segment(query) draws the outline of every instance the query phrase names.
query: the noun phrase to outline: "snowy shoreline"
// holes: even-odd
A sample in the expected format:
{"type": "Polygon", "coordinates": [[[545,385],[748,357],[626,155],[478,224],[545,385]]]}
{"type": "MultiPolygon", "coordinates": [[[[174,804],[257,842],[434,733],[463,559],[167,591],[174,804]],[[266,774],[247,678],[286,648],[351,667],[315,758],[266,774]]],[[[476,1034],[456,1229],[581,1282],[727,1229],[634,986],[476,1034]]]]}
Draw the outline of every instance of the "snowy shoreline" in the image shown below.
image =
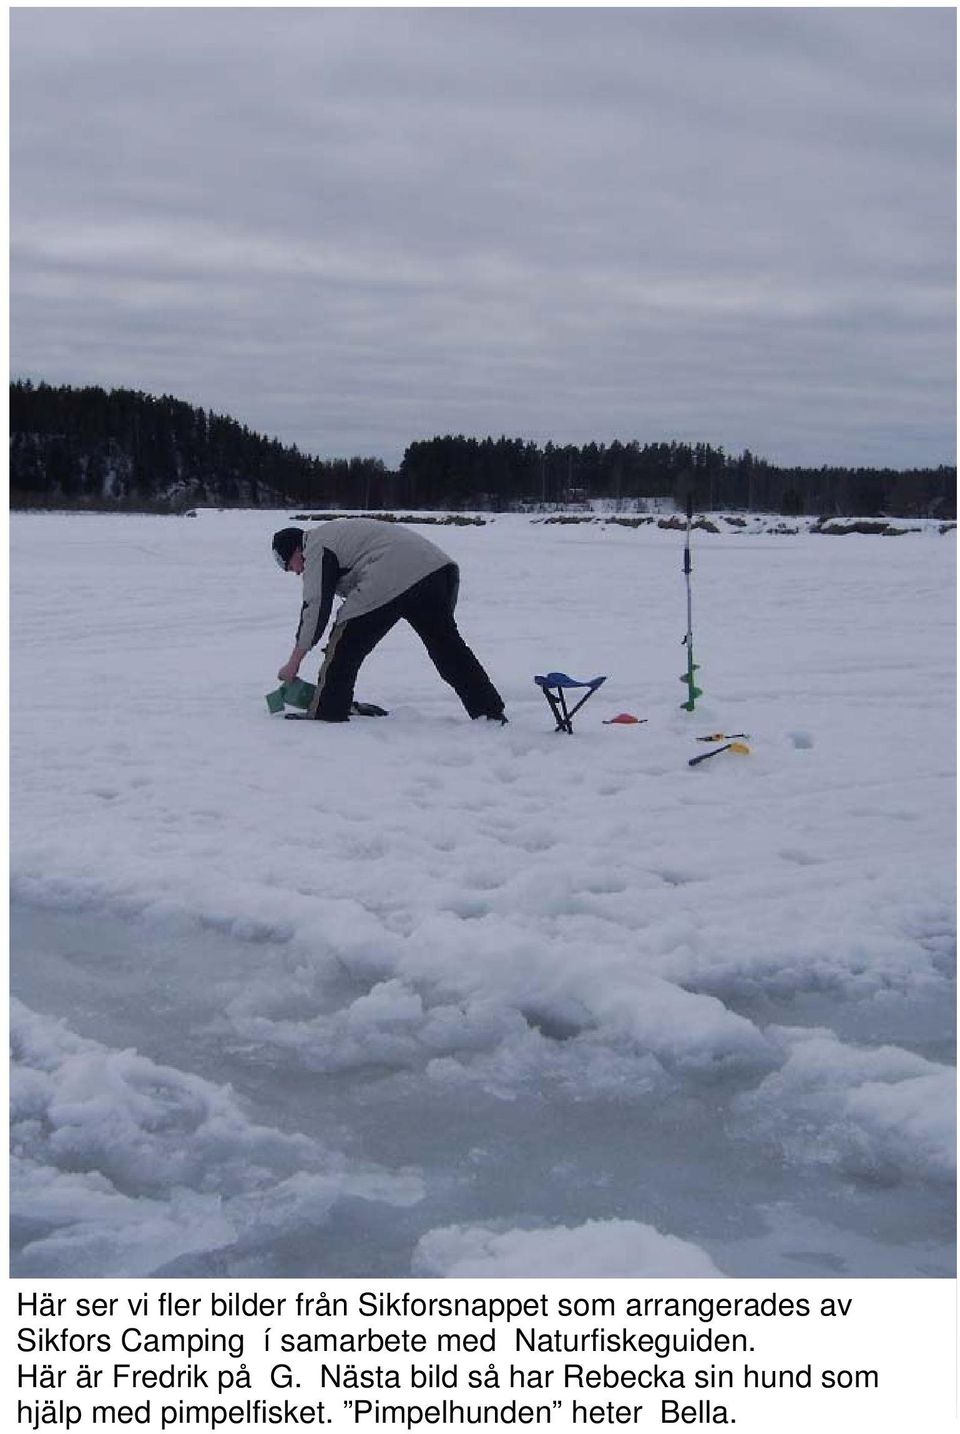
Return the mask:
{"type": "MultiPolygon", "coordinates": [[[[685,528],[685,519],[670,501],[643,500],[641,509],[627,502],[618,506],[614,501],[598,500],[586,511],[576,507],[517,513],[494,513],[487,510],[398,510],[388,513],[369,513],[359,510],[274,509],[273,516],[280,521],[311,523],[338,517],[369,516],[415,525],[450,527],[465,526],[483,527],[499,522],[570,526],[589,525],[636,530],[651,526],[671,530],[685,528]]],[[[941,536],[956,532],[957,520],[895,516],[793,516],[756,512],[697,509],[692,528],[695,535],[726,534],[798,536],[805,533],[820,536],[904,536],[910,534],[934,534],[941,536]]],[[[153,514],[124,511],[49,508],[12,510],[19,517],[169,519],[246,515],[252,518],[270,517],[267,509],[193,508],[183,513],[153,514]]]]}

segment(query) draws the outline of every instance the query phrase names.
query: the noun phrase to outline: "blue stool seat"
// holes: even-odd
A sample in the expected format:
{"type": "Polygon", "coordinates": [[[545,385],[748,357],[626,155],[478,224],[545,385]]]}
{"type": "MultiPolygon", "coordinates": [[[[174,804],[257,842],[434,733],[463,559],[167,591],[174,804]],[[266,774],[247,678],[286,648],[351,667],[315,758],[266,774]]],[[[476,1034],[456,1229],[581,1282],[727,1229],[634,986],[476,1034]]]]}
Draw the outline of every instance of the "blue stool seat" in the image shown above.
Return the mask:
{"type": "Polygon", "coordinates": [[[595,690],[606,680],[606,676],[600,676],[587,680],[578,680],[562,672],[551,672],[544,675],[534,676],[534,680],[543,690],[548,687],[565,688],[571,688],[588,687],[595,690]]]}
{"type": "Polygon", "coordinates": [[[556,722],[556,731],[563,731],[572,735],[572,717],[607,679],[605,675],[586,680],[579,680],[563,672],[553,671],[543,675],[534,675],[534,681],[541,689],[550,707],[556,722]],[[568,709],[565,692],[570,689],[587,689],[579,701],[572,707],[568,709]]]}

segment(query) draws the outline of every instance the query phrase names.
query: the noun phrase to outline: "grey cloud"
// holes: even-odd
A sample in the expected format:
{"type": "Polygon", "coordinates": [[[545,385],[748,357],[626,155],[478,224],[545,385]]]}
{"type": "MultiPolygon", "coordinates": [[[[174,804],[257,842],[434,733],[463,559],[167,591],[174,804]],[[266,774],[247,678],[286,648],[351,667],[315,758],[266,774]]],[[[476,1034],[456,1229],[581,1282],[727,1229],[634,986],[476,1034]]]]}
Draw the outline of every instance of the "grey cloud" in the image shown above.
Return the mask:
{"type": "Polygon", "coordinates": [[[126,384],[178,393],[316,452],[377,452],[394,462],[410,439],[450,428],[572,441],[693,436],[787,461],[939,462],[953,459],[954,126],[953,13],[945,10],[355,10],[14,10],[11,17],[12,368],[56,381],[126,384]]]}

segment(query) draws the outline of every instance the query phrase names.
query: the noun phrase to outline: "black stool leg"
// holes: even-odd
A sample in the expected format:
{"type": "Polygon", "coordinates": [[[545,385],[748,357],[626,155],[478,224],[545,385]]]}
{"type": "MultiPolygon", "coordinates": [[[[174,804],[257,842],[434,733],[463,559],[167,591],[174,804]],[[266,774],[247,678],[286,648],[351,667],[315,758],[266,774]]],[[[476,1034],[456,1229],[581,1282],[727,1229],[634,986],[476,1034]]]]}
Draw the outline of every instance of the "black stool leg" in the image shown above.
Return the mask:
{"type": "Polygon", "coordinates": [[[558,692],[559,705],[562,713],[562,721],[560,730],[564,730],[567,734],[572,735],[572,724],[571,720],[572,714],[567,708],[564,690],[559,687],[558,692]]]}
{"type": "Polygon", "coordinates": [[[566,716],[561,707],[558,697],[562,700],[562,693],[553,694],[554,692],[544,687],[543,691],[549,705],[556,724],[555,731],[559,732],[565,730],[566,716]]]}
{"type": "Polygon", "coordinates": [[[598,689],[596,688],[590,688],[586,693],[569,712],[568,718],[572,720],[572,717],[598,689]]]}

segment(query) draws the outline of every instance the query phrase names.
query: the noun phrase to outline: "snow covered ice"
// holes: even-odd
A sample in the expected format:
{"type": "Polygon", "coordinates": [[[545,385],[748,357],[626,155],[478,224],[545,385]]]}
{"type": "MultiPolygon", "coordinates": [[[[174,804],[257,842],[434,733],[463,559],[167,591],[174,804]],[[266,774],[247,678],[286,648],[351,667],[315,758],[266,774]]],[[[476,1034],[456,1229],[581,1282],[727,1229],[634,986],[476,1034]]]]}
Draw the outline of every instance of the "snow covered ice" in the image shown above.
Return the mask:
{"type": "Polygon", "coordinates": [[[402,624],[364,664],[357,696],[389,706],[392,716],[335,727],[270,718],[264,701],[296,627],[300,587],[270,561],[269,538],[288,513],[201,513],[196,517],[17,515],[12,516],[12,1272],[18,1275],[381,1276],[947,1276],[954,1270],[954,534],[925,523],[899,538],[763,532],[763,522],[694,537],[694,628],[702,701],[683,713],[685,603],[678,531],[494,516],[482,527],[427,529],[462,564],[460,626],[506,697],[510,726],[470,722],[402,624]],[[574,737],[558,734],[532,674],[553,669],[609,679],[576,719],[574,737]],[[749,732],[751,755],[725,753],[691,770],[699,734],[749,732]],[[622,710],[649,719],[641,726],[602,725],[622,710]]]}

